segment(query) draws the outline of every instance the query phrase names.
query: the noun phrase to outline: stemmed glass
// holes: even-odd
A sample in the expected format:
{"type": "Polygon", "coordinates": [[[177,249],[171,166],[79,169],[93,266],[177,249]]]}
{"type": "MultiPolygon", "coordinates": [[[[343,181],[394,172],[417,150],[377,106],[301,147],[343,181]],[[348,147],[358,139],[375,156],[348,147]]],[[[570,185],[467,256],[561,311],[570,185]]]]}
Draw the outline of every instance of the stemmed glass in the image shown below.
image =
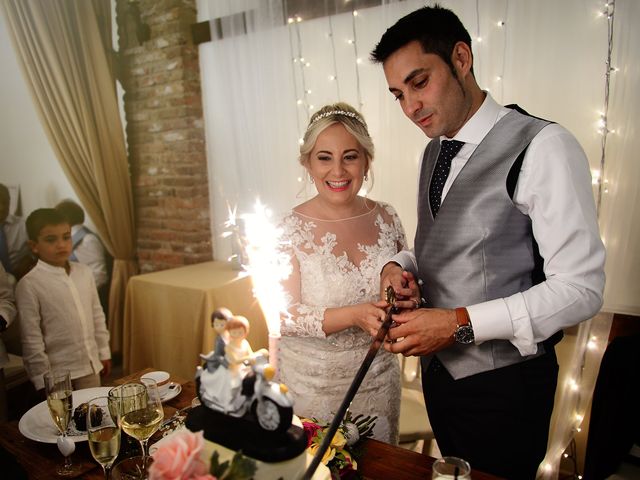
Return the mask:
{"type": "Polygon", "coordinates": [[[108,480],[111,468],[119,453],[121,436],[121,432],[118,420],[118,410],[117,405],[106,396],[91,399],[88,403],[87,420],[87,427],[89,447],[94,458],[102,467],[105,476],[105,480],[108,480]]]}
{"type": "Polygon", "coordinates": [[[164,413],[156,382],[154,380],[145,378],[141,380],[141,385],[144,390],[144,394],[132,396],[128,402],[121,401],[122,414],[121,421],[122,430],[139,441],[142,451],[142,470],[143,474],[146,472],[149,458],[147,446],[148,440],[160,427],[164,417],[164,413]]]}
{"type": "Polygon", "coordinates": [[[65,458],[64,464],[57,469],[56,473],[61,476],[71,476],[79,474],[76,466],[72,464],[70,456],[75,449],[75,445],[73,441],[67,437],[67,430],[71,418],[73,406],[72,387],[70,375],[70,371],[50,371],[44,375],[45,389],[49,411],[61,435],[57,440],[58,448],[65,458]]]}

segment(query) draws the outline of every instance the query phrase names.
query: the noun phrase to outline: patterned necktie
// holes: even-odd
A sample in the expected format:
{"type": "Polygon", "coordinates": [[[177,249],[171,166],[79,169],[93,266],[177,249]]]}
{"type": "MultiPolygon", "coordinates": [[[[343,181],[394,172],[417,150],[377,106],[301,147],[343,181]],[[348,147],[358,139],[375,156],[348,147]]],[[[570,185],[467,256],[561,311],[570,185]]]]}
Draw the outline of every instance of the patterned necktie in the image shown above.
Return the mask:
{"type": "Polygon", "coordinates": [[[441,204],[441,198],[444,186],[449,174],[452,160],[458,153],[464,144],[464,142],[453,140],[442,140],[440,150],[432,176],[429,192],[429,200],[433,216],[435,219],[441,204]]]}
{"type": "Polygon", "coordinates": [[[0,226],[0,260],[5,270],[10,273],[12,272],[9,253],[7,240],[4,229],[4,222],[0,226]]]}

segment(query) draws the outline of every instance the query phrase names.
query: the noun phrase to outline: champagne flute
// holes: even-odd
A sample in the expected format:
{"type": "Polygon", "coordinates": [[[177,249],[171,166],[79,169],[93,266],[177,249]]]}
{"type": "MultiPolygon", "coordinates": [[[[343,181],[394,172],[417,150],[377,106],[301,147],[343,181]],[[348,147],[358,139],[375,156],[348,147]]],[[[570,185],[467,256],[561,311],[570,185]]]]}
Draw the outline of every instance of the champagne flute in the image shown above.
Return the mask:
{"type": "Polygon", "coordinates": [[[72,464],[70,456],[75,449],[75,445],[72,440],[67,437],[67,430],[71,418],[73,406],[72,387],[70,375],[69,371],[51,371],[44,374],[45,389],[48,407],[53,420],[61,435],[57,442],[58,448],[65,457],[64,464],[57,469],[57,474],[61,476],[69,476],[78,475],[78,468],[72,464]]]}
{"type": "Polygon", "coordinates": [[[145,389],[145,395],[136,398],[135,404],[135,408],[123,414],[121,420],[122,430],[140,442],[142,453],[142,472],[146,472],[149,457],[147,447],[148,439],[159,429],[164,417],[164,413],[159,392],[155,381],[151,379],[146,378],[141,380],[142,384],[145,389]]]}
{"type": "Polygon", "coordinates": [[[109,479],[111,468],[119,453],[120,445],[121,432],[118,420],[118,409],[113,407],[112,403],[108,397],[104,396],[92,399],[88,402],[87,423],[88,441],[91,452],[95,460],[102,466],[105,477],[105,480],[109,479]]]}

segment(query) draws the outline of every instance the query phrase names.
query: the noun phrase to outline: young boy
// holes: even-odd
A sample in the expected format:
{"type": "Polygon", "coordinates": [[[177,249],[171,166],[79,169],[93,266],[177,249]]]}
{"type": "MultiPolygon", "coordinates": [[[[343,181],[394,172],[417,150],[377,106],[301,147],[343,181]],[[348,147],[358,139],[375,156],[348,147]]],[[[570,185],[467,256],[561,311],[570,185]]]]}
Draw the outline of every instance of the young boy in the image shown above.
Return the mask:
{"type": "Polygon", "coordinates": [[[107,376],[111,368],[109,336],[92,272],[88,266],[68,260],[72,249],[71,228],[67,220],[54,209],[44,208],[33,211],[25,221],[31,250],[38,259],[36,266],[17,283],[16,297],[19,314],[24,363],[29,376],[37,391],[44,388],[43,375],[50,369],[70,370],[74,390],[100,386],[99,372],[107,376]]]}

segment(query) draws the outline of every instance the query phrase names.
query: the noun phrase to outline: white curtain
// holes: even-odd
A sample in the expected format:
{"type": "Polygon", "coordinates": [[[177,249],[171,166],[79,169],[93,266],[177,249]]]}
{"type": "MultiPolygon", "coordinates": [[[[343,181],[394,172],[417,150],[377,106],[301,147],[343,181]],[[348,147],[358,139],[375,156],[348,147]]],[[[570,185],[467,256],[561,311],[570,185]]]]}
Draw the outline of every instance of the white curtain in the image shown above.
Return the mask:
{"type": "MultiPolygon", "coordinates": [[[[362,2],[345,0],[319,2],[283,0],[198,0],[198,20],[211,20],[213,41],[200,45],[200,55],[208,154],[214,257],[225,260],[232,250],[229,240],[221,237],[228,214],[227,205],[249,212],[257,197],[278,213],[292,207],[314,193],[297,161],[298,141],[307,125],[308,115],[328,102],[347,101],[363,112],[376,146],[374,166],[375,183],[369,194],[372,198],[389,202],[397,208],[411,241],[416,225],[416,189],[419,158],[428,139],[406,119],[388,91],[381,66],[369,63],[368,56],[384,31],[400,17],[430,2],[405,0],[362,9],[362,2]],[[308,19],[304,11],[324,4],[327,14],[308,19]],[[343,9],[347,3],[358,15],[343,9]]],[[[607,281],[604,310],[640,315],[640,219],[637,181],[640,177],[640,135],[636,135],[636,112],[640,104],[640,70],[638,64],[640,1],[616,0],[612,60],[617,70],[611,74],[605,166],[601,173],[602,137],[599,126],[605,102],[605,66],[609,44],[605,0],[444,0],[439,3],[457,13],[473,38],[476,79],[501,104],[517,103],[531,114],[558,122],[573,132],[586,151],[594,176],[604,182],[600,213],[601,231],[607,247],[607,281]]],[[[581,326],[574,364],[579,366],[589,338],[592,321],[581,326]]],[[[565,445],[571,435],[571,427],[557,427],[549,445],[565,445]]],[[[562,412],[578,408],[575,398],[563,397],[562,412]]],[[[553,465],[546,475],[557,473],[558,458],[547,457],[553,465]]],[[[589,386],[583,395],[590,396],[589,386]]]]}

